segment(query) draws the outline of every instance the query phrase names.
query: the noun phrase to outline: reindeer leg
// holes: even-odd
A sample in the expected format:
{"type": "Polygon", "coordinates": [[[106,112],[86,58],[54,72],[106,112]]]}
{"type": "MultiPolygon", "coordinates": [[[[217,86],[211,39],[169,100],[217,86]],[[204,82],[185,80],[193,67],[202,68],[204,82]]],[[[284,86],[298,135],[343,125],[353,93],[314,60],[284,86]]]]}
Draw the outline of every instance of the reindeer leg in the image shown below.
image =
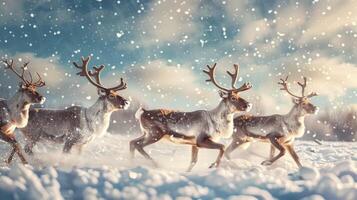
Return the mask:
{"type": "Polygon", "coordinates": [[[197,146],[192,146],[192,150],[191,161],[189,168],[188,167],[187,172],[190,172],[197,162],[198,156],[198,152],[199,150],[197,146]]]}
{"type": "Polygon", "coordinates": [[[155,143],[161,139],[161,137],[159,138],[149,138],[145,139],[145,138],[141,141],[139,141],[139,143],[136,147],[136,148],[138,151],[140,153],[147,159],[151,161],[156,168],[158,165],[153,159],[144,149],[144,147],[149,145],[155,143]]]}
{"type": "Polygon", "coordinates": [[[201,136],[198,136],[197,141],[197,146],[200,147],[211,149],[219,149],[219,153],[215,162],[211,164],[209,168],[218,167],[219,167],[221,159],[224,153],[224,148],[226,147],[222,144],[218,143],[212,141],[209,136],[205,135],[201,136]]]}
{"type": "Polygon", "coordinates": [[[292,157],[300,169],[302,167],[302,163],[301,165],[300,160],[293,147],[293,145],[289,144],[285,145],[285,146],[292,157]]]}
{"type": "Polygon", "coordinates": [[[28,164],[28,163],[23,154],[21,151],[21,148],[19,144],[17,143],[16,142],[15,147],[16,145],[15,150],[20,159],[23,164],[28,164]]]}
{"type": "Polygon", "coordinates": [[[130,153],[131,159],[133,159],[135,155],[135,150],[137,145],[141,142],[142,142],[145,137],[145,134],[135,139],[130,141],[129,146],[130,144],[130,153]]]}
{"type": "Polygon", "coordinates": [[[67,140],[66,141],[63,148],[63,152],[66,153],[71,153],[71,150],[74,145],[78,143],[79,140],[77,139],[72,138],[67,140]]]}
{"type": "Polygon", "coordinates": [[[275,153],[275,149],[274,145],[271,144],[270,155],[270,159],[272,159],[273,158],[275,153]]]}
{"type": "Polygon", "coordinates": [[[33,151],[32,150],[34,146],[36,143],[37,142],[30,140],[32,141],[27,142],[27,145],[26,143],[24,150],[25,150],[25,154],[26,153],[29,155],[33,155],[33,151]]]}
{"type": "Polygon", "coordinates": [[[285,155],[286,150],[285,150],[284,146],[282,146],[279,142],[277,137],[273,135],[269,136],[268,137],[272,145],[280,151],[278,155],[268,160],[263,161],[261,164],[264,165],[270,165],[284,155],[285,155]]]}
{"type": "Polygon", "coordinates": [[[15,148],[12,148],[12,149],[9,155],[7,160],[6,161],[7,164],[10,164],[12,161],[13,157],[16,152],[15,148]]]}
{"type": "Polygon", "coordinates": [[[0,135],[0,139],[4,140],[5,142],[10,143],[13,149],[12,149],[10,154],[6,162],[9,164],[10,164],[12,160],[15,153],[17,153],[23,164],[27,164],[28,163],[23,155],[21,151],[21,148],[19,144],[13,135],[8,135],[1,132],[0,135]]]}
{"type": "Polygon", "coordinates": [[[228,161],[229,160],[232,158],[230,158],[230,154],[238,147],[243,144],[247,142],[247,141],[240,139],[233,139],[231,143],[227,148],[228,149],[226,149],[224,154],[228,161]]]}
{"type": "Polygon", "coordinates": [[[66,140],[65,139],[65,144],[63,148],[63,152],[66,153],[70,153],[73,146],[79,143],[81,139],[81,136],[79,130],[78,132],[74,132],[73,135],[68,136],[66,140]]]}
{"type": "Polygon", "coordinates": [[[142,137],[139,139],[134,143],[133,144],[134,146],[138,151],[140,153],[147,159],[151,161],[156,168],[158,166],[156,162],[153,159],[144,149],[144,147],[157,142],[161,139],[164,135],[162,130],[158,128],[154,128],[150,130],[146,136],[142,137]]]}

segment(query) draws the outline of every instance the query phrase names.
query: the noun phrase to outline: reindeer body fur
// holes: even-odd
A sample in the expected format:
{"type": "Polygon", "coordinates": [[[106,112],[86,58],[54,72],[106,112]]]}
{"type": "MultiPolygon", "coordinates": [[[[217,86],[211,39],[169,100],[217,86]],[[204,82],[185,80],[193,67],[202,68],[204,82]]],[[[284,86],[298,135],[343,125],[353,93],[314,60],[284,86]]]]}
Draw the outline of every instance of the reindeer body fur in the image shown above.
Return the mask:
{"type": "Polygon", "coordinates": [[[26,151],[30,152],[33,145],[37,142],[43,139],[53,141],[59,143],[65,143],[64,151],[69,151],[73,145],[80,147],[97,137],[104,135],[109,127],[110,121],[110,117],[114,109],[109,109],[105,102],[98,100],[95,104],[88,108],[77,106],[70,107],[64,110],[34,109],[30,109],[30,117],[28,126],[21,130],[28,140],[26,151]]]}
{"type": "Polygon", "coordinates": [[[260,116],[240,116],[234,119],[235,128],[235,132],[233,138],[237,137],[240,138],[248,136],[251,139],[255,139],[266,140],[269,134],[276,134],[276,136],[283,138],[288,141],[289,140],[301,137],[304,135],[305,129],[304,121],[305,115],[301,109],[300,110],[296,104],[287,115],[282,115],[260,116]]]}
{"type": "Polygon", "coordinates": [[[28,122],[30,104],[24,100],[21,93],[18,92],[9,100],[8,101],[4,99],[0,99],[0,126],[2,130],[5,134],[13,134],[14,130],[17,128],[22,128],[26,126],[28,122]]]}
{"type": "Polygon", "coordinates": [[[199,110],[191,112],[178,112],[174,111],[167,114],[163,113],[162,110],[145,110],[141,108],[137,111],[136,117],[140,120],[140,124],[144,133],[148,135],[152,133],[148,130],[154,127],[159,127],[165,134],[169,135],[168,139],[173,140],[177,137],[179,137],[182,135],[189,137],[195,138],[201,135],[205,135],[215,141],[217,141],[221,138],[230,138],[233,133],[233,114],[228,112],[225,108],[226,108],[224,101],[220,101],[222,102],[214,109],[209,111],[203,110],[199,110]]]}
{"type": "Polygon", "coordinates": [[[199,148],[218,149],[219,153],[215,162],[210,165],[210,167],[218,167],[225,150],[225,146],[217,142],[221,138],[230,138],[233,133],[233,118],[234,114],[240,111],[248,111],[252,106],[237,93],[250,89],[252,85],[245,83],[239,88],[234,87],[238,77],[239,66],[234,63],[234,72],[226,71],[231,78],[231,89],[220,86],[215,79],[215,73],[216,63],[211,67],[207,65],[208,70],[202,70],[210,77],[206,81],[212,82],[216,87],[220,89],[219,94],[222,99],[217,107],[209,111],[201,110],[190,112],[178,112],[160,109],[156,110],[145,110],[140,108],[135,115],[139,120],[143,135],[131,141],[130,142],[130,151],[132,159],[136,150],[146,158],[150,160],[156,165],[152,158],[143,148],[154,143],[165,137],[175,143],[187,144],[192,146],[191,163],[188,169],[189,172],[197,162],[199,148]]]}
{"type": "Polygon", "coordinates": [[[304,118],[306,114],[315,113],[317,109],[314,105],[309,105],[309,109],[307,109],[300,104],[295,104],[289,113],[285,115],[257,116],[240,116],[234,119],[234,123],[235,129],[232,137],[233,139],[231,143],[226,150],[225,154],[228,159],[230,159],[230,153],[235,150],[238,146],[258,140],[271,143],[271,149],[270,158],[262,163],[264,165],[270,165],[284,155],[286,150],[288,150],[298,166],[302,166],[296,153],[293,147],[293,143],[295,139],[303,136],[305,132],[304,118]],[[278,155],[274,157],[275,147],[280,151],[278,155]]]}

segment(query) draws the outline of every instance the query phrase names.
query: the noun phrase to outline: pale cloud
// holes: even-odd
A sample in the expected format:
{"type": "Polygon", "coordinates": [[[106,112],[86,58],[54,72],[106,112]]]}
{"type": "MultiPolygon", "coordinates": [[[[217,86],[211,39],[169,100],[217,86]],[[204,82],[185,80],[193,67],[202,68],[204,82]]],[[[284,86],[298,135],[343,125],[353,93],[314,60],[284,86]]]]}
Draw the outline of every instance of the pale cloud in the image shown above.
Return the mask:
{"type": "Polygon", "coordinates": [[[62,1],[58,0],[53,1],[41,0],[35,1],[30,3],[23,0],[2,0],[0,3],[0,24],[8,23],[13,24],[23,24],[27,19],[32,18],[36,18],[38,24],[45,25],[50,21],[54,24],[59,25],[69,22],[74,19],[73,13],[68,11],[67,9],[60,9],[62,1]],[[58,9],[52,9],[49,14],[49,10],[37,10],[36,12],[32,11],[41,7],[49,7],[47,8],[53,7],[58,9]]]}
{"type": "MultiPolygon", "coordinates": [[[[27,70],[33,75],[34,80],[38,80],[36,73],[39,73],[46,84],[46,86],[39,89],[40,93],[47,97],[46,103],[52,108],[62,108],[73,104],[88,105],[92,104],[97,95],[96,88],[90,84],[88,82],[85,77],[80,77],[76,75],[79,69],[73,69],[72,64],[64,65],[59,62],[60,58],[58,57],[42,57],[38,56],[33,53],[25,53],[18,53],[14,55],[6,55],[6,58],[10,59],[14,59],[16,68],[19,71],[24,62],[29,62],[27,70]]],[[[10,71],[6,69],[6,73],[1,73],[0,76],[2,84],[6,83],[6,87],[2,88],[3,92],[1,98],[8,97],[13,94],[20,80],[10,71]]],[[[2,71],[4,66],[1,63],[0,70],[2,71]]],[[[29,77],[28,73],[25,73],[27,80],[29,77]]]]}
{"type": "Polygon", "coordinates": [[[276,19],[275,23],[275,30],[281,34],[290,34],[294,33],[297,34],[301,34],[301,29],[304,25],[307,19],[306,18],[306,8],[302,5],[298,6],[294,5],[289,5],[285,7],[284,7],[279,10],[277,15],[275,19],[276,19]],[[296,30],[300,30],[300,31],[296,31],[296,30]]]}
{"type": "Polygon", "coordinates": [[[184,41],[190,39],[191,35],[196,33],[197,29],[197,24],[194,23],[193,16],[197,13],[198,5],[199,1],[183,1],[180,0],[176,1],[164,1],[152,2],[149,9],[150,11],[140,23],[145,33],[142,37],[142,43],[150,45],[159,42],[171,42],[184,41]]]}
{"type": "Polygon", "coordinates": [[[312,79],[311,90],[316,91],[322,95],[325,95],[332,99],[342,96],[346,94],[347,89],[357,89],[357,78],[353,75],[357,74],[357,66],[354,64],[346,62],[337,57],[332,58],[330,57],[320,57],[320,58],[313,60],[306,73],[312,79]]]}
{"type": "MultiPolygon", "coordinates": [[[[327,96],[331,100],[341,97],[345,95],[348,89],[357,89],[357,79],[352,75],[357,74],[357,67],[355,64],[349,63],[345,61],[338,57],[329,57],[326,55],[320,55],[320,56],[309,61],[305,63],[300,63],[300,67],[296,65],[291,57],[285,58],[280,59],[280,62],[284,63],[285,68],[281,70],[281,77],[288,75],[292,81],[300,81],[303,76],[307,77],[309,82],[307,90],[317,92],[321,96],[327,96]]],[[[296,91],[299,91],[297,84],[292,84],[296,91]]],[[[302,57],[298,54],[292,57],[302,57]]]]}
{"type": "MultiPolygon", "coordinates": [[[[56,86],[62,82],[64,80],[65,76],[65,72],[59,63],[59,58],[57,57],[44,58],[38,57],[35,54],[31,53],[19,53],[12,56],[9,56],[9,59],[13,59],[14,60],[18,71],[21,65],[22,66],[24,62],[29,62],[28,67],[28,71],[32,74],[34,79],[36,80],[36,73],[39,73],[43,79],[44,80],[46,81],[46,85],[52,87],[56,86]]],[[[25,73],[25,74],[28,79],[28,73],[25,73]]]]}
{"type": "Polygon", "coordinates": [[[14,22],[21,22],[21,19],[24,15],[24,1],[22,0],[4,0],[0,2],[0,24],[6,23],[11,21],[14,22]]]}
{"type": "Polygon", "coordinates": [[[305,32],[300,39],[300,43],[312,42],[314,41],[325,40],[336,34],[340,31],[347,29],[357,31],[357,1],[353,0],[349,0],[341,1],[336,0],[334,1],[322,1],[316,4],[314,9],[312,11],[310,20],[306,23],[305,32]]]}
{"type": "Polygon", "coordinates": [[[213,90],[214,86],[204,84],[206,78],[202,72],[201,76],[196,73],[187,66],[170,64],[166,61],[160,60],[155,60],[141,66],[136,66],[125,71],[125,78],[128,82],[128,89],[122,92],[125,94],[141,101],[151,107],[157,107],[157,106],[181,109],[184,107],[191,108],[203,108],[215,106],[218,102],[219,98],[217,92],[213,90]]]}
{"type": "Polygon", "coordinates": [[[270,29],[268,23],[267,25],[267,20],[263,19],[258,20],[254,21],[253,21],[243,27],[240,33],[236,39],[237,40],[239,40],[241,44],[246,45],[250,44],[250,45],[262,39],[266,36],[270,34],[271,29],[270,29]]]}
{"type": "Polygon", "coordinates": [[[251,1],[243,1],[231,0],[227,0],[223,5],[229,19],[230,19],[236,23],[241,24],[246,24],[252,21],[254,21],[262,18],[260,13],[256,10],[254,8],[251,1]]]}

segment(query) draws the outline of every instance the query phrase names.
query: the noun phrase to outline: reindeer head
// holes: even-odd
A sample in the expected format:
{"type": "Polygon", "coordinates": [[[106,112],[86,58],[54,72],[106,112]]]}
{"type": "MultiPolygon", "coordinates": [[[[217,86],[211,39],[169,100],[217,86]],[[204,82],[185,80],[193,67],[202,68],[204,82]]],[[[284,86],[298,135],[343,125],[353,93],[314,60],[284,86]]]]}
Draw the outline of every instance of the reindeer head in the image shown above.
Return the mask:
{"type": "Polygon", "coordinates": [[[300,87],[301,85],[302,91],[301,96],[296,95],[289,91],[287,83],[288,77],[288,76],[284,79],[280,79],[280,82],[277,83],[280,85],[282,85],[281,91],[282,90],[286,91],[289,95],[293,97],[293,102],[301,111],[303,115],[306,114],[314,114],[317,112],[318,108],[311,103],[310,103],[309,99],[314,96],[316,96],[318,95],[314,92],[309,93],[311,94],[305,95],[305,90],[307,83],[307,78],[305,77],[303,77],[303,83],[299,82],[297,82],[300,87]]]}
{"type": "Polygon", "coordinates": [[[28,71],[30,80],[25,79],[25,70],[26,70],[29,63],[30,62],[25,62],[21,68],[22,72],[20,73],[15,70],[14,61],[15,60],[9,60],[5,59],[3,61],[8,69],[9,69],[13,72],[19,77],[21,81],[20,83],[18,92],[19,92],[23,99],[26,104],[38,103],[42,104],[45,101],[45,97],[44,97],[37,92],[36,89],[45,85],[45,83],[41,78],[39,74],[37,72],[38,80],[34,82],[33,83],[33,79],[31,73],[29,72],[28,71]]]}
{"type": "Polygon", "coordinates": [[[215,78],[215,73],[216,63],[211,67],[207,64],[208,71],[204,70],[202,71],[205,73],[209,76],[209,79],[205,80],[208,82],[212,82],[220,91],[219,92],[220,95],[226,103],[229,108],[231,112],[245,111],[249,111],[252,106],[252,104],[248,102],[239,96],[239,93],[246,90],[250,89],[252,86],[248,83],[244,83],[241,87],[237,88],[235,86],[236,81],[237,81],[239,70],[239,66],[235,64],[234,65],[234,70],[236,70],[232,73],[228,71],[227,72],[229,76],[230,76],[232,80],[231,85],[232,89],[228,89],[219,85],[216,81],[215,78]]]}
{"type": "Polygon", "coordinates": [[[127,109],[129,106],[130,102],[118,94],[118,91],[126,89],[127,87],[126,83],[124,83],[122,77],[120,80],[120,84],[117,86],[109,88],[105,87],[101,84],[100,76],[100,72],[104,69],[105,65],[102,65],[98,67],[94,66],[92,71],[88,71],[88,62],[90,61],[90,57],[84,58],[82,56],[81,61],[82,61],[82,65],[80,67],[77,63],[73,62],[74,66],[82,70],[76,74],[87,78],[90,83],[96,87],[97,87],[99,98],[103,102],[105,107],[104,109],[108,111],[113,111],[121,109],[127,109]],[[95,79],[94,81],[92,78],[93,76],[95,79]]]}

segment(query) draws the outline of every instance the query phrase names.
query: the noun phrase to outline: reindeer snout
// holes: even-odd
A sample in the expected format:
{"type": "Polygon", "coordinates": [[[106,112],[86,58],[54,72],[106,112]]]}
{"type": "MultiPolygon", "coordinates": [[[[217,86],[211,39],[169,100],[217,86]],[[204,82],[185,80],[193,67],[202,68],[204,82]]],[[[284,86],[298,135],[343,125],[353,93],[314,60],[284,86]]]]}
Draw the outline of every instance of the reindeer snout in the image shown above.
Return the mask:
{"type": "Polygon", "coordinates": [[[129,108],[130,104],[130,101],[124,101],[124,108],[125,110],[129,108]]]}
{"type": "Polygon", "coordinates": [[[40,96],[39,99],[39,103],[42,104],[45,102],[46,98],[42,96],[40,96]]]}
{"type": "Polygon", "coordinates": [[[315,106],[314,109],[314,114],[317,114],[319,111],[319,107],[315,106]]]}
{"type": "Polygon", "coordinates": [[[248,103],[247,105],[246,112],[249,112],[252,108],[253,104],[252,103],[248,103]]]}

